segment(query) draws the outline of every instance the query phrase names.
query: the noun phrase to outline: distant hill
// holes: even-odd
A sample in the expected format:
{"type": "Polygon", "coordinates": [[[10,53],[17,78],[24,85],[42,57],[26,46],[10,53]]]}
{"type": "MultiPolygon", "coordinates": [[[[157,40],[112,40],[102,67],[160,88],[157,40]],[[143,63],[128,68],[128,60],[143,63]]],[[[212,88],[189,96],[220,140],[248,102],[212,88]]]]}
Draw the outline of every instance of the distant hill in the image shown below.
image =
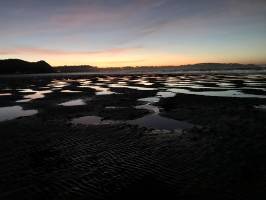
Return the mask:
{"type": "Polygon", "coordinates": [[[216,70],[220,71],[218,70],[259,70],[266,69],[266,68],[259,65],[249,64],[230,63],[199,63],[197,64],[187,65],[183,65],[179,66],[179,69],[188,70],[196,70],[203,71],[207,70],[209,71],[216,70]]]}
{"type": "Polygon", "coordinates": [[[80,72],[94,72],[98,70],[98,69],[99,68],[88,65],[82,65],[80,66],[65,66],[55,67],[55,68],[57,72],[65,73],[80,72]]]}
{"type": "Polygon", "coordinates": [[[75,66],[65,66],[55,67],[56,71],[59,72],[65,72],[69,73],[74,72],[128,72],[149,72],[151,71],[156,72],[161,71],[166,72],[185,71],[212,71],[233,70],[266,70],[265,66],[256,65],[252,64],[248,64],[228,63],[201,63],[197,64],[184,65],[176,66],[141,66],[133,67],[129,66],[125,67],[112,67],[102,68],[94,67],[89,65],[75,66]]]}
{"type": "Polygon", "coordinates": [[[23,74],[42,73],[48,73],[55,72],[55,71],[49,64],[44,61],[32,62],[28,62],[23,60],[15,59],[8,59],[4,60],[0,60],[0,74],[23,74]]]}

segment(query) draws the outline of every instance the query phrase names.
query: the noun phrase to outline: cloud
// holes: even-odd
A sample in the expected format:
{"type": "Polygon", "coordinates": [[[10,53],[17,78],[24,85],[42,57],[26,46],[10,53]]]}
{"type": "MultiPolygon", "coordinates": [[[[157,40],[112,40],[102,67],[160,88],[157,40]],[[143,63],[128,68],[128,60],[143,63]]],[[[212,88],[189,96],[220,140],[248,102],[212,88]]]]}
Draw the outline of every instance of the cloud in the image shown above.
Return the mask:
{"type": "Polygon", "coordinates": [[[141,49],[141,47],[123,48],[113,48],[104,50],[92,51],[70,51],[54,49],[34,48],[25,47],[23,48],[4,49],[0,49],[0,55],[19,55],[23,54],[38,55],[46,55],[59,56],[78,55],[88,55],[86,56],[95,55],[107,55],[109,56],[114,55],[118,55],[127,53],[141,49]]]}
{"type": "Polygon", "coordinates": [[[145,59],[138,59],[136,60],[128,60],[116,61],[112,61],[100,62],[100,61],[97,63],[104,65],[125,65],[123,64],[133,65],[135,63],[142,63],[146,61],[145,59]]]}
{"type": "Polygon", "coordinates": [[[169,0],[135,0],[133,1],[116,1],[110,2],[102,1],[98,1],[94,3],[84,3],[64,7],[57,12],[51,14],[49,20],[51,26],[53,27],[65,29],[72,28],[79,28],[88,31],[93,31],[100,27],[105,30],[114,30],[117,24],[117,29],[130,29],[131,27],[135,27],[140,29],[144,26],[154,23],[159,19],[159,24],[161,20],[165,20],[164,17],[168,18],[168,14],[166,14],[165,9],[161,10],[162,7],[165,6],[169,7],[169,0]],[[159,13],[156,11],[160,11],[159,13]],[[164,13],[163,15],[160,14],[164,13]]]}

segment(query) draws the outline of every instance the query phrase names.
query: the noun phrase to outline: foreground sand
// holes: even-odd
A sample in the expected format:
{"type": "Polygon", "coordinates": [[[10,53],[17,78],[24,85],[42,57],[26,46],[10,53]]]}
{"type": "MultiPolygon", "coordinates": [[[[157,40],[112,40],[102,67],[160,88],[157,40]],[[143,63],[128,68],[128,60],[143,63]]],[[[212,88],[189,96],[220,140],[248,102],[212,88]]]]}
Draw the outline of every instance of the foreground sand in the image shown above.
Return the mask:
{"type": "MultiPolygon", "coordinates": [[[[94,90],[86,88],[84,92],[65,95],[56,92],[48,95],[43,99],[34,100],[34,103],[22,103],[24,109],[38,109],[39,113],[29,117],[25,117],[0,123],[0,199],[126,199],[130,198],[193,199],[263,199],[266,195],[266,125],[266,112],[262,109],[255,109],[254,105],[266,105],[266,100],[257,98],[246,98],[214,97],[189,94],[178,94],[174,97],[162,99],[157,104],[162,110],[161,115],[179,120],[186,120],[195,125],[193,128],[179,132],[173,132],[157,131],[124,123],[86,126],[70,124],[71,119],[86,115],[95,115],[114,120],[131,120],[146,115],[148,111],[134,108],[139,104],[138,99],[152,96],[157,93],[152,90],[146,91],[124,88],[113,88],[112,91],[123,94],[118,95],[114,94],[95,97],[94,90]],[[87,104],[73,107],[57,106],[64,100],[78,98],[86,99],[87,104]],[[121,106],[122,108],[109,111],[105,106],[121,106]]],[[[20,94],[16,93],[11,97],[2,97],[1,105],[12,106],[12,100],[19,99],[20,94]]],[[[23,81],[16,84],[29,84],[33,81],[23,81]]],[[[76,84],[73,84],[65,89],[74,89],[76,84]]]]}

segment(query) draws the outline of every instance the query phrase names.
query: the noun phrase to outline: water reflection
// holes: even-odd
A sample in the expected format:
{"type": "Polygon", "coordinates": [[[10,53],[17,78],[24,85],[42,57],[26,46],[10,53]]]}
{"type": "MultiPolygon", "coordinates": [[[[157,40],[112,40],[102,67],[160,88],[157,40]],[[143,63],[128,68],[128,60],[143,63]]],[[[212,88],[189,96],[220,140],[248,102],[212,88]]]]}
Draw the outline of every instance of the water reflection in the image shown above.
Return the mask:
{"type": "Polygon", "coordinates": [[[160,98],[158,97],[149,97],[145,98],[142,98],[138,100],[140,101],[144,101],[149,102],[156,103],[160,101],[160,98]]]}
{"type": "Polygon", "coordinates": [[[157,96],[164,98],[168,98],[176,96],[176,93],[171,92],[167,91],[161,91],[163,92],[159,92],[158,91],[157,96]]]}
{"type": "Polygon", "coordinates": [[[86,104],[83,99],[78,99],[76,100],[71,100],[60,104],[58,105],[65,106],[79,106],[86,105],[86,104]]]}
{"type": "MultiPolygon", "coordinates": [[[[141,127],[145,127],[150,129],[159,130],[164,130],[171,131],[189,129],[193,127],[194,125],[185,121],[180,121],[161,116],[160,114],[160,110],[157,106],[153,105],[152,104],[152,103],[157,102],[159,102],[160,98],[158,97],[148,97],[150,98],[145,98],[139,99],[139,101],[143,101],[147,103],[143,105],[136,106],[136,109],[144,109],[149,110],[150,114],[144,116],[133,120],[121,121],[103,120],[101,117],[97,116],[86,116],[73,119],[72,122],[73,124],[92,125],[105,125],[109,124],[126,123],[133,125],[137,125],[141,127]]],[[[105,107],[108,109],[116,109],[120,107],[118,107],[105,107]]],[[[163,99],[162,95],[161,96],[163,99]]]]}
{"type": "Polygon", "coordinates": [[[188,129],[193,127],[193,125],[187,122],[181,121],[176,120],[164,117],[161,116],[155,113],[154,114],[148,115],[138,119],[130,121],[128,123],[136,125],[143,127],[161,130],[170,130],[170,131],[178,129],[188,129]]]}
{"type": "Polygon", "coordinates": [[[94,94],[99,95],[107,95],[114,94],[114,92],[110,91],[110,88],[100,87],[102,86],[96,85],[94,86],[88,86],[88,87],[96,90],[96,93],[94,94]]]}
{"type": "Polygon", "coordinates": [[[266,105],[258,105],[253,107],[256,109],[266,111],[266,105]]]}
{"type": "Polygon", "coordinates": [[[83,91],[70,90],[61,90],[62,93],[81,93],[83,91]]]}
{"type": "Polygon", "coordinates": [[[30,89],[20,89],[19,92],[22,93],[34,93],[32,94],[25,95],[22,97],[24,98],[15,102],[28,102],[32,100],[39,99],[41,99],[45,97],[45,94],[48,94],[53,92],[50,90],[42,90],[38,91],[30,89]]]}
{"type": "Polygon", "coordinates": [[[35,93],[34,94],[26,95],[23,97],[26,99],[31,99],[31,100],[44,98],[46,93],[47,94],[52,93],[52,91],[50,90],[46,90],[44,91],[34,91],[35,93]]]}
{"type": "Polygon", "coordinates": [[[128,107],[113,106],[106,106],[105,109],[114,109],[112,110],[119,109],[123,109],[128,107]]]}
{"type": "Polygon", "coordinates": [[[238,90],[233,90],[217,91],[190,91],[189,89],[185,89],[171,88],[173,89],[168,89],[168,91],[175,93],[191,94],[196,95],[212,96],[221,97],[233,97],[250,98],[266,98],[266,96],[264,95],[247,94],[242,92],[238,90]]]}
{"type": "Polygon", "coordinates": [[[9,93],[0,93],[0,96],[11,96],[13,94],[9,93]]]}
{"type": "Polygon", "coordinates": [[[54,81],[50,81],[52,82],[46,86],[48,86],[52,88],[59,88],[59,89],[69,85],[70,84],[66,82],[68,81],[52,80],[54,81]]]}
{"type": "Polygon", "coordinates": [[[104,120],[100,117],[98,116],[83,116],[85,117],[81,117],[73,119],[71,122],[74,124],[91,125],[106,125],[119,123],[118,121],[104,120]]]}
{"type": "Polygon", "coordinates": [[[109,84],[108,86],[112,88],[123,88],[134,89],[144,91],[153,90],[157,90],[157,88],[142,87],[134,86],[125,85],[117,84],[109,84]]]}
{"type": "Polygon", "coordinates": [[[183,121],[176,120],[161,116],[160,113],[160,109],[156,106],[152,104],[158,102],[159,102],[160,98],[163,98],[162,93],[161,95],[154,97],[139,99],[139,101],[143,101],[147,102],[146,104],[135,107],[138,109],[145,109],[151,112],[151,114],[146,115],[143,117],[133,120],[128,121],[129,124],[137,125],[141,127],[144,127],[153,129],[164,130],[173,131],[177,129],[180,130],[185,129],[189,129],[193,127],[193,124],[183,121]]]}
{"type": "Polygon", "coordinates": [[[8,107],[0,107],[0,121],[3,121],[15,119],[19,117],[22,117],[34,115],[38,113],[38,111],[36,110],[22,110],[24,109],[20,106],[12,106],[8,107]]]}
{"type": "MultiPolygon", "coordinates": [[[[134,122],[141,125],[145,122],[149,128],[154,123],[159,128],[174,127],[172,119],[166,119],[159,114],[159,109],[153,106],[163,98],[170,98],[180,93],[187,94],[210,96],[225,97],[254,98],[266,98],[266,80],[265,75],[206,75],[171,75],[140,75],[110,76],[91,76],[84,78],[68,78],[70,79],[61,78],[47,79],[36,82],[30,82],[26,84],[24,82],[20,85],[1,85],[0,92],[1,101],[7,99],[8,102],[3,102],[3,105],[13,105],[14,102],[23,103],[29,102],[33,104],[35,103],[34,99],[45,99],[49,93],[55,93],[51,97],[62,99],[60,96],[64,97],[68,95],[72,97],[71,93],[80,93],[79,99],[69,101],[58,104],[61,106],[76,106],[87,105],[81,98],[88,98],[83,95],[94,95],[90,93],[86,94],[86,88],[96,90],[95,95],[108,95],[112,94],[116,95],[117,93],[110,91],[114,88],[118,88],[133,89],[145,92],[151,90],[156,92],[156,95],[146,98],[139,99],[139,101],[146,102],[144,105],[135,107],[141,109],[148,109],[153,113],[136,120],[134,122]],[[165,125],[167,120],[169,121],[169,125],[165,125]],[[53,91],[57,90],[58,92],[53,91]]],[[[265,106],[256,106],[255,109],[265,110],[265,106]]],[[[18,113],[23,112],[22,108],[11,108],[10,109],[17,109],[18,113]]],[[[119,105],[114,105],[114,107],[105,109],[113,109],[120,108],[119,105]]],[[[177,120],[176,124],[182,127],[177,120]]],[[[125,93],[120,95],[127,95],[125,93]]],[[[51,99],[49,94],[49,101],[51,99]]],[[[135,123],[130,121],[129,123],[135,123]]]]}

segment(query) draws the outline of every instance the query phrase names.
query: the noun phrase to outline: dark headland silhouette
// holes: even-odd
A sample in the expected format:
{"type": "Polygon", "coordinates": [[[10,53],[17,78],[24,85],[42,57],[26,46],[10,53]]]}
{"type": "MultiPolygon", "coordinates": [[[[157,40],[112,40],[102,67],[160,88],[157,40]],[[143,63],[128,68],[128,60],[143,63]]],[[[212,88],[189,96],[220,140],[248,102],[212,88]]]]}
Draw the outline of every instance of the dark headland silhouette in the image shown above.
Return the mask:
{"type": "Polygon", "coordinates": [[[0,60],[0,74],[24,74],[43,73],[48,73],[55,72],[54,68],[50,66],[47,62],[43,61],[33,62],[28,62],[23,60],[15,59],[7,59],[5,60],[0,60]]]}
{"type": "Polygon", "coordinates": [[[72,66],[59,66],[55,67],[56,71],[59,72],[65,73],[82,72],[100,72],[98,73],[105,72],[161,72],[190,71],[210,71],[231,70],[266,70],[266,67],[262,65],[247,64],[229,63],[199,63],[197,64],[192,64],[176,66],[138,66],[134,67],[130,66],[120,67],[107,67],[101,68],[88,65],[72,66]]]}
{"type": "Polygon", "coordinates": [[[102,73],[111,72],[166,72],[185,71],[183,72],[190,71],[209,71],[232,70],[266,70],[266,66],[264,65],[245,64],[231,63],[204,63],[194,64],[175,66],[140,66],[134,67],[130,66],[122,67],[109,67],[101,68],[93,66],[88,65],[70,66],[59,66],[53,67],[44,61],[32,62],[28,62],[23,60],[15,59],[7,59],[5,60],[0,60],[0,74],[23,74],[46,73],[64,73],[87,72],[102,73]]]}

